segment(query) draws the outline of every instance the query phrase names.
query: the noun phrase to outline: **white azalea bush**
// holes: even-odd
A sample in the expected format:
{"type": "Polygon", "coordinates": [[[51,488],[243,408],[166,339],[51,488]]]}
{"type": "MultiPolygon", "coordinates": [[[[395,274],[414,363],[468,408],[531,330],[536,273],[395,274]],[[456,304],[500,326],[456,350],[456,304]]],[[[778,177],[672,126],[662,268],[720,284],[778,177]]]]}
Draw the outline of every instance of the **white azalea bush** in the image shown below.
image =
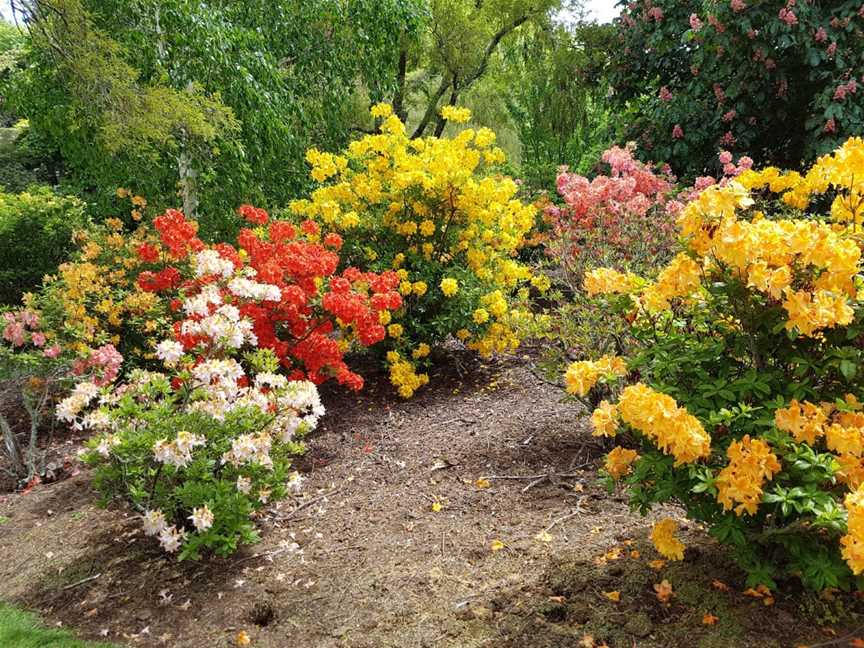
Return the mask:
{"type": "Polygon", "coordinates": [[[80,383],[69,397],[58,405],[58,414],[68,422],[95,432],[83,459],[95,468],[94,483],[107,500],[123,497],[141,514],[144,533],[157,539],[165,551],[196,560],[204,553],[231,554],[239,545],[256,542],[253,514],[265,505],[285,497],[290,489],[299,487],[300,475],[290,472],[292,458],[303,451],[301,437],[314,428],[324,410],[313,382],[291,381],[276,373],[277,358],[270,351],[260,350],[244,356],[242,363],[233,358],[208,359],[169,374],[139,370],[133,371],[126,382],[112,388],[99,388],[93,383],[80,383]]]}

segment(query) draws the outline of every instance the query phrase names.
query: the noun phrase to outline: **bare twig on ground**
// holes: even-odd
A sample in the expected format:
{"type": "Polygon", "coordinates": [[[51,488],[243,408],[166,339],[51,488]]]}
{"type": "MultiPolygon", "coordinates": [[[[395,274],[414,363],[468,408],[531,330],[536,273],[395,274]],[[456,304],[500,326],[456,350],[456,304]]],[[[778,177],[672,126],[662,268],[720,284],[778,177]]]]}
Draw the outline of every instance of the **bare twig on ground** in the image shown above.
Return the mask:
{"type": "Polygon", "coordinates": [[[74,583],[67,585],[62,588],[63,591],[72,589],[79,586],[83,584],[100,578],[102,574],[98,572],[98,574],[93,575],[80,580],[74,583]]]}
{"type": "Polygon", "coordinates": [[[485,475],[480,477],[480,479],[493,480],[528,480],[532,481],[537,480],[542,480],[554,478],[569,478],[579,476],[580,473],[542,473],[544,474],[524,475],[485,475]]]}
{"type": "Polygon", "coordinates": [[[571,513],[556,519],[548,526],[543,531],[547,533],[557,525],[575,517],[578,515],[581,515],[582,511],[578,503],[575,511],[571,512],[571,513]]]}
{"type": "Polygon", "coordinates": [[[286,515],[279,515],[274,518],[280,521],[285,521],[291,519],[304,509],[319,501],[336,494],[343,489],[339,487],[321,495],[313,498],[302,503],[286,515]]]}

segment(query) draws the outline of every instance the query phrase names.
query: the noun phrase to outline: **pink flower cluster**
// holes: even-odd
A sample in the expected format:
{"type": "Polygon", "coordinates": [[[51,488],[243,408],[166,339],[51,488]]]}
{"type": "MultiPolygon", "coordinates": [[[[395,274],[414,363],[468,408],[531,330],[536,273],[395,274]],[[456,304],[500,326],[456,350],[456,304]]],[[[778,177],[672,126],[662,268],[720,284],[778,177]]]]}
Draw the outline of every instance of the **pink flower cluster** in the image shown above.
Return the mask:
{"type": "Polygon", "coordinates": [[[92,373],[92,382],[99,387],[111,384],[116,378],[123,361],[123,357],[112,344],[106,344],[93,351],[85,358],[79,359],[73,364],[72,371],[73,375],[78,376],[88,373],[92,373]]]}
{"type": "Polygon", "coordinates": [[[634,144],[623,148],[615,146],[603,153],[601,160],[609,166],[608,175],[599,175],[591,180],[563,169],[557,180],[558,193],[564,201],[564,206],[548,206],[545,214],[552,224],[554,233],[548,248],[550,255],[560,261],[565,269],[577,276],[586,268],[599,261],[628,264],[632,261],[641,262],[663,254],[674,238],[672,222],[665,215],[662,208],[673,185],[674,178],[663,173],[658,174],[651,168],[633,157],[634,144]]]}
{"type": "Polygon", "coordinates": [[[656,6],[648,9],[646,16],[647,20],[653,20],[659,23],[663,18],[663,12],[661,8],[656,6]]]}
{"type": "Polygon", "coordinates": [[[795,26],[798,22],[797,17],[793,10],[796,4],[796,0],[788,0],[786,6],[780,9],[778,13],[778,18],[789,26],[795,26]]]}
{"type": "Polygon", "coordinates": [[[2,339],[18,349],[29,343],[38,348],[43,348],[43,355],[50,358],[57,357],[60,353],[60,348],[57,344],[45,348],[47,341],[46,335],[40,330],[39,314],[28,308],[13,312],[5,312],[2,316],[5,323],[2,334],[2,339]]]}
{"type": "Polygon", "coordinates": [[[847,83],[839,85],[836,89],[833,98],[836,101],[842,101],[846,98],[847,94],[855,94],[857,91],[857,84],[856,79],[853,78],[847,83]]]}

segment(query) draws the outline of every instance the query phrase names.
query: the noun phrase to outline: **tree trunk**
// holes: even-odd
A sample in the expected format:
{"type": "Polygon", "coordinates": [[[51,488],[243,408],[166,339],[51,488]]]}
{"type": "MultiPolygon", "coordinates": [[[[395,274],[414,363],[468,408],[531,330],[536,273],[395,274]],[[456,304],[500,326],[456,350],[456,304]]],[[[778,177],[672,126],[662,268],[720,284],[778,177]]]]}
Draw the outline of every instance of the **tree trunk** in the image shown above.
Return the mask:
{"type": "Polygon", "coordinates": [[[404,109],[405,88],[407,69],[407,49],[404,44],[400,52],[398,66],[396,90],[393,101],[393,111],[404,124],[407,118],[407,113],[404,109]]]}

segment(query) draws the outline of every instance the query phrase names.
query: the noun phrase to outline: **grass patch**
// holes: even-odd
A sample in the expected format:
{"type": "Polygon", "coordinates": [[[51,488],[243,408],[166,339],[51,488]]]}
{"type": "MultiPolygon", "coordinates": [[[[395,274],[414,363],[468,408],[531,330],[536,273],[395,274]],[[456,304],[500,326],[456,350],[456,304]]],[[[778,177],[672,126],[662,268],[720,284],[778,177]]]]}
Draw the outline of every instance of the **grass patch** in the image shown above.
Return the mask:
{"type": "Polygon", "coordinates": [[[0,602],[0,646],[19,648],[114,648],[111,644],[87,642],[75,639],[68,631],[52,628],[46,628],[36,616],[0,602]]]}

